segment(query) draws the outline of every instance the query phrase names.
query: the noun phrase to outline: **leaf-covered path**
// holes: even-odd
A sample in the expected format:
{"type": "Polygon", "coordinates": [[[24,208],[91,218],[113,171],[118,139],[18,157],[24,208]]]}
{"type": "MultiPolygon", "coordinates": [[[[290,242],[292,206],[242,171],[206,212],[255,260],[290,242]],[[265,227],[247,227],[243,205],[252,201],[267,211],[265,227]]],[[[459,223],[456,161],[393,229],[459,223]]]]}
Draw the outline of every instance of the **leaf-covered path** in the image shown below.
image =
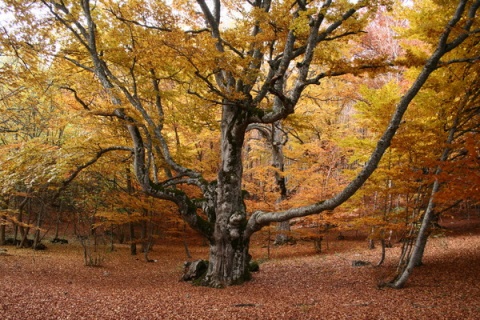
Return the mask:
{"type": "MultiPolygon", "coordinates": [[[[328,253],[315,254],[312,243],[302,243],[292,246],[271,249],[271,259],[262,263],[260,272],[255,274],[253,280],[243,285],[222,289],[198,287],[179,281],[185,256],[182,246],[169,247],[157,245],[151,255],[158,263],[146,263],[139,257],[129,256],[127,247],[117,247],[117,252],[105,254],[105,267],[89,268],[83,266],[81,246],[50,245],[48,251],[42,252],[6,247],[9,255],[0,256],[0,319],[266,319],[478,319],[480,306],[480,227],[461,233],[454,233],[432,239],[429,244],[423,266],[417,269],[404,290],[377,289],[377,284],[390,276],[399,248],[388,249],[386,264],[379,268],[369,267],[352,267],[352,260],[377,261],[380,252],[365,249],[366,243],[352,240],[330,243],[328,253]]],[[[197,246],[190,248],[194,258],[206,258],[207,247],[197,246]]],[[[252,250],[256,259],[265,257],[267,249],[257,244],[252,250]]]]}

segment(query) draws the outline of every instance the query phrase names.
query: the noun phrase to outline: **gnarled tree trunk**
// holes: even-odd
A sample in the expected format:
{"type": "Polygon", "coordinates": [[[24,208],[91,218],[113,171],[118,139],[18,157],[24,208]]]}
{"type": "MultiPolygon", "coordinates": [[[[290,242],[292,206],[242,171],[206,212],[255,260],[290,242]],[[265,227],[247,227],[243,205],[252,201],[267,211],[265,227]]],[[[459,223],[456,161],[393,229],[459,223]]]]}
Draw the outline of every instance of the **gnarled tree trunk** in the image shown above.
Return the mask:
{"type": "Polygon", "coordinates": [[[209,260],[208,270],[206,275],[202,282],[203,285],[219,288],[236,284],[240,284],[250,279],[249,270],[248,270],[251,257],[248,251],[249,247],[248,239],[241,238],[235,241],[226,236],[222,239],[217,240],[210,245],[209,260]]]}
{"type": "Polygon", "coordinates": [[[236,106],[224,105],[221,128],[222,132],[221,141],[221,161],[218,176],[218,183],[216,188],[215,221],[213,236],[210,240],[210,256],[208,270],[204,281],[206,285],[217,287],[243,282],[249,261],[248,254],[249,239],[244,237],[244,229],[246,225],[246,208],[243,200],[242,183],[243,168],[242,155],[243,144],[247,125],[246,112],[236,106]]]}

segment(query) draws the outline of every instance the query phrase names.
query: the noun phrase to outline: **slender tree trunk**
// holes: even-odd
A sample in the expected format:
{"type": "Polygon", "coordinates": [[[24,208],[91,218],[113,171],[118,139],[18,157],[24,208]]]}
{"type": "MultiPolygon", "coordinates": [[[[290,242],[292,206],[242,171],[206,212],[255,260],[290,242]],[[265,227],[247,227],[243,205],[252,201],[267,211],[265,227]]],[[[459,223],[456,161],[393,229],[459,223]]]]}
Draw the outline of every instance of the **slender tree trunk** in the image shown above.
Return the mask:
{"type": "Polygon", "coordinates": [[[114,242],[114,235],[115,235],[114,231],[114,227],[112,224],[110,227],[110,250],[112,253],[115,249],[114,242]]]}
{"type": "Polygon", "coordinates": [[[188,259],[191,259],[192,257],[189,250],[187,242],[186,225],[186,223],[184,223],[183,226],[183,242],[186,255],[188,259]]]}
{"type": "MultiPolygon", "coordinates": [[[[146,252],[148,249],[147,241],[148,233],[147,226],[148,222],[145,220],[144,219],[141,223],[141,230],[142,248],[142,252],[146,252]]],[[[143,214],[144,216],[145,218],[146,216],[146,209],[143,214]]]]}
{"type": "Polygon", "coordinates": [[[45,207],[43,204],[42,207],[40,211],[37,214],[36,229],[34,234],[33,245],[32,244],[33,249],[36,249],[40,242],[40,229],[42,220],[42,216],[44,212],[45,208],[45,207]]]}
{"type": "MultiPolygon", "coordinates": [[[[136,255],[137,253],[137,248],[135,236],[135,226],[133,222],[132,221],[128,223],[130,242],[130,254],[132,255],[136,255]]],[[[133,195],[134,189],[132,181],[132,176],[131,171],[129,166],[125,167],[126,173],[126,177],[127,191],[129,195],[133,195]]],[[[131,214],[129,210],[127,210],[127,214],[130,216],[131,214]]]]}
{"type": "Polygon", "coordinates": [[[386,243],[384,239],[381,239],[381,256],[379,261],[376,265],[377,267],[382,265],[385,259],[386,253],[386,243]]]}
{"type": "MultiPolygon", "coordinates": [[[[405,267],[393,281],[388,285],[394,288],[403,288],[407,281],[413,271],[414,267],[421,265],[424,252],[430,232],[431,223],[435,215],[434,211],[435,203],[435,196],[440,188],[440,184],[438,177],[441,172],[441,167],[437,166],[435,173],[436,178],[433,184],[431,193],[429,199],[415,243],[413,250],[405,267]]],[[[449,145],[453,142],[459,119],[455,118],[451,129],[450,129],[448,137],[446,141],[447,145],[449,145]]],[[[446,147],[443,152],[440,158],[441,163],[447,161],[451,151],[450,147],[446,147]]]]}
{"type": "Polygon", "coordinates": [[[427,208],[423,217],[422,221],[414,246],[413,250],[406,266],[400,273],[397,277],[390,285],[391,287],[396,288],[402,288],[404,287],[414,268],[420,264],[421,264],[422,258],[427,241],[429,233],[430,222],[432,218],[433,214],[434,200],[434,196],[439,188],[439,184],[438,180],[435,180],[432,190],[431,196],[427,208]]]}
{"type": "MultiPolygon", "coordinates": [[[[283,147],[286,142],[286,134],[283,132],[281,122],[279,121],[272,125],[272,164],[278,171],[275,172],[275,179],[278,190],[280,195],[276,202],[277,206],[283,201],[287,199],[288,190],[286,184],[286,179],[284,175],[284,160],[283,147]]],[[[278,223],[277,227],[277,231],[279,231],[276,236],[274,243],[276,245],[281,245],[286,243],[290,240],[289,236],[290,228],[290,221],[289,220],[278,223]]]]}
{"type": "Polygon", "coordinates": [[[18,232],[19,228],[18,225],[15,224],[14,229],[13,239],[14,243],[15,244],[17,240],[18,236],[18,232]]]}
{"type": "MultiPolygon", "coordinates": [[[[23,223],[23,210],[26,204],[28,203],[29,199],[28,197],[25,197],[19,205],[18,208],[18,212],[17,221],[21,223],[22,221],[23,223]]],[[[21,236],[23,240],[25,233],[25,229],[17,224],[15,224],[14,231],[14,243],[16,243],[18,236],[19,231],[21,236]]],[[[21,240],[22,242],[24,241],[22,240],[21,240]]]]}
{"type": "Polygon", "coordinates": [[[135,236],[135,227],[133,222],[130,222],[129,224],[130,242],[130,254],[132,255],[136,255],[137,253],[137,248],[135,236]]]}
{"type": "Polygon", "coordinates": [[[0,216],[0,245],[4,245],[5,244],[6,236],[5,238],[6,231],[6,227],[5,223],[6,221],[6,217],[4,216],[0,216]]]}
{"type": "MultiPolygon", "coordinates": [[[[6,232],[7,216],[5,215],[0,215],[0,245],[4,245],[6,241],[6,232]]],[[[10,203],[10,197],[7,197],[4,199],[5,203],[5,209],[9,209],[10,203]]]]}
{"type": "Polygon", "coordinates": [[[60,222],[61,221],[60,216],[60,210],[58,210],[57,213],[55,222],[55,226],[54,239],[58,239],[59,238],[59,234],[60,222]]]}
{"type": "Polygon", "coordinates": [[[152,221],[152,216],[150,212],[150,219],[148,222],[148,226],[146,230],[147,233],[147,237],[144,242],[145,245],[143,253],[144,253],[144,257],[146,262],[154,262],[154,260],[149,259],[148,255],[153,246],[154,242],[153,241],[154,227],[152,221]]]}
{"type": "Polygon", "coordinates": [[[431,233],[431,223],[432,217],[430,217],[428,224],[429,222],[429,224],[427,229],[422,237],[418,238],[418,249],[414,251],[412,256],[414,267],[417,267],[423,265],[423,258],[428,239],[431,233]]]}
{"type": "Polygon", "coordinates": [[[30,229],[29,227],[26,228],[21,228],[21,230],[24,230],[22,238],[18,246],[19,247],[21,248],[28,247],[28,242],[27,244],[28,236],[30,229]]]}

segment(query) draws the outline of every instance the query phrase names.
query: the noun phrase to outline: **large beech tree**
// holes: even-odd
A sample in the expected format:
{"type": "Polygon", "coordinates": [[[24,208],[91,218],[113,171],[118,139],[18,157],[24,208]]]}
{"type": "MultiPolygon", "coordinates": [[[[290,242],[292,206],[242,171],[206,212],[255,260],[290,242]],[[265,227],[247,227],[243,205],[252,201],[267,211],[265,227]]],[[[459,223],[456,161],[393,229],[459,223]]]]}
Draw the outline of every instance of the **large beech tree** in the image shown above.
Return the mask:
{"type": "Polygon", "coordinates": [[[407,107],[445,55],[459,45],[469,36],[480,1],[448,1],[451,9],[446,10],[451,17],[438,37],[438,41],[416,80],[400,101],[369,159],[355,178],[338,194],[310,205],[277,212],[247,212],[242,187],[242,149],[248,125],[276,123],[294,113],[305,89],[333,77],[380,69],[393,63],[380,57],[366,59],[354,49],[355,42],[381,5],[389,5],[388,1],[359,1],[337,0],[324,1],[262,0],[238,1],[177,1],[170,6],[161,1],[137,0],[114,1],[64,0],[4,1],[10,9],[16,9],[17,25],[8,36],[16,54],[21,55],[22,50],[50,54],[48,61],[63,71],[67,62],[70,75],[62,73],[56,84],[67,89],[84,108],[98,115],[109,116],[119,119],[128,129],[134,150],[134,170],[139,184],[146,194],[175,203],[181,216],[192,227],[208,239],[210,246],[209,267],[203,282],[207,286],[220,287],[243,282],[248,279],[249,243],[252,234],[271,223],[324,212],[340,205],[355,193],[374,171],[400,124],[407,107]],[[178,160],[171,151],[173,133],[166,106],[176,103],[187,104],[194,119],[210,114],[219,115],[220,155],[217,179],[208,182],[199,172],[178,160]],[[75,72],[90,74],[102,89],[96,97],[108,99],[109,103],[90,103],[92,92],[69,78],[75,72]],[[197,187],[197,193],[185,192],[187,184],[197,187]],[[170,99],[173,92],[183,94],[181,99],[170,99]]]}

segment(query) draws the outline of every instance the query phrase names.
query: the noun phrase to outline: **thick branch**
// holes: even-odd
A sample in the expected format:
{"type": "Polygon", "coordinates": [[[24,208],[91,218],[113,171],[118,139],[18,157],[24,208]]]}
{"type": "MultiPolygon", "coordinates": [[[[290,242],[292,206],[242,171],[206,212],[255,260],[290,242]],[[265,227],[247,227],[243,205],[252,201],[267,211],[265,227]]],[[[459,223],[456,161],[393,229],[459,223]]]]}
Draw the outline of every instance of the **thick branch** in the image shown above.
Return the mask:
{"type": "Polygon", "coordinates": [[[74,95],[75,100],[82,105],[82,107],[86,110],[90,111],[89,105],[85,102],[79,97],[77,91],[74,89],[66,86],[62,86],[59,88],[72,92],[74,95]]]}
{"type": "MultiPolygon", "coordinates": [[[[172,180],[167,180],[165,184],[159,183],[154,183],[150,178],[145,158],[146,158],[144,143],[140,132],[133,118],[129,117],[122,109],[116,109],[113,115],[125,121],[134,145],[134,168],[137,179],[143,191],[147,194],[159,199],[167,200],[176,204],[182,217],[191,227],[210,239],[213,233],[213,227],[211,223],[200,217],[196,211],[197,207],[193,201],[187,196],[185,192],[175,188],[173,181],[178,182],[178,177],[172,180]]],[[[205,197],[211,195],[205,191],[209,188],[206,182],[202,183],[203,180],[197,179],[197,184],[202,185],[205,197]]],[[[188,171],[183,175],[188,176],[188,171]]]]}
{"type": "Polygon", "coordinates": [[[62,191],[66,189],[66,188],[78,175],[82,171],[92,165],[96,163],[103,155],[112,151],[126,151],[133,152],[133,149],[128,147],[122,146],[114,146],[103,149],[100,149],[95,155],[92,159],[83,164],[78,166],[65,180],[63,180],[60,187],[56,192],[53,197],[54,202],[60,195],[62,191]]]}
{"type": "Polygon", "coordinates": [[[151,25],[146,23],[142,23],[136,20],[128,19],[124,17],[123,16],[118,8],[119,12],[120,13],[115,13],[113,9],[108,9],[108,10],[114,17],[120,21],[136,25],[146,29],[151,29],[166,32],[172,32],[172,28],[160,26],[151,25]]]}
{"type": "MultiPolygon", "coordinates": [[[[309,35],[304,45],[298,48],[294,48],[297,39],[293,31],[289,32],[284,50],[275,60],[270,63],[270,71],[265,82],[263,84],[259,94],[254,100],[254,105],[259,105],[260,100],[263,99],[268,92],[274,95],[281,103],[277,103],[273,110],[265,113],[255,113],[249,120],[249,122],[270,123],[283,119],[294,112],[294,107],[300,98],[302,93],[307,86],[313,84],[317,84],[322,75],[317,79],[308,79],[316,48],[320,42],[329,40],[328,36],[332,35],[344,22],[352,17],[358,8],[352,8],[346,11],[338,20],[333,22],[322,32],[319,31],[324,19],[323,11],[330,7],[331,1],[327,1],[322,7],[316,18],[311,22],[310,26],[309,35]],[[298,72],[298,76],[289,94],[285,94],[285,89],[278,82],[283,83],[290,65],[294,60],[303,55],[302,61],[297,64],[298,72]]],[[[336,36],[341,37],[349,35],[351,33],[346,33],[336,36]]]]}

